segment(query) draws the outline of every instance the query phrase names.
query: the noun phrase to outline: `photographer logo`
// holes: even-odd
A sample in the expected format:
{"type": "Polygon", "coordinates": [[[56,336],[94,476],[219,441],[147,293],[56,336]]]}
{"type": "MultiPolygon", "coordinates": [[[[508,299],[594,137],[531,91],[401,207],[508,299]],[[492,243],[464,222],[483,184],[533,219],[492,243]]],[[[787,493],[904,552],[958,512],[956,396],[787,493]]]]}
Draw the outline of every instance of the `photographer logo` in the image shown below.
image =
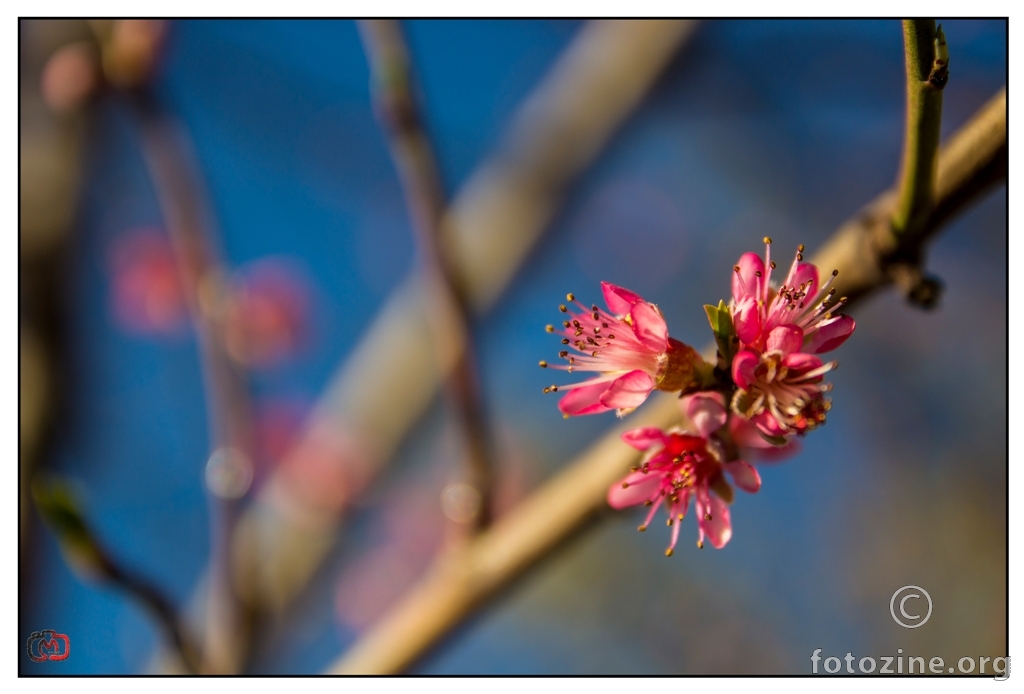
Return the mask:
{"type": "Polygon", "coordinates": [[[28,639],[27,644],[28,657],[34,662],[57,661],[68,659],[70,651],[70,643],[68,635],[57,633],[53,630],[48,629],[33,632],[28,639]]]}
{"type": "Polygon", "coordinates": [[[932,613],[932,601],[929,593],[919,586],[910,585],[899,588],[892,596],[890,603],[890,612],[895,622],[905,628],[911,629],[919,627],[928,621],[932,613]],[[924,610],[925,600],[928,608],[924,610]]]}

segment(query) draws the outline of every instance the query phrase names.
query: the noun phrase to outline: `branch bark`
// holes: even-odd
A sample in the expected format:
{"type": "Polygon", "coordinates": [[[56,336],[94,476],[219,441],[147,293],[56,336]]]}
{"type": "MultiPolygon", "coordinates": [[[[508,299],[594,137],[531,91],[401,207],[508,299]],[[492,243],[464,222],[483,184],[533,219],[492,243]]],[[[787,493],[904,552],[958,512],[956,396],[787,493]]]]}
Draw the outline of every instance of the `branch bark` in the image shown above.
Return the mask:
{"type": "MultiPolygon", "coordinates": [[[[605,510],[607,488],[623,475],[637,455],[618,438],[626,427],[621,424],[581,455],[564,470],[473,541],[440,557],[428,574],[385,617],[328,669],[333,674],[385,674],[401,672],[416,663],[477,608],[509,585],[605,510]]],[[[919,245],[998,178],[996,172],[1005,172],[1006,144],[1005,91],[988,103],[971,121],[957,132],[940,154],[937,206],[928,219],[933,226],[920,236],[919,245]]],[[[891,190],[878,198],[868,209],[841,227],[811,261],[820,267],[838,269],[837,294],[861,298],[890,282],[886,251],[877,242],[880,227],[891,237],[889,223],[897,193],[891,190]]],[[[630,418],[628,427],[655,426],[665,428],[679,420],[678,399],[663,394],[630,418]]]]}

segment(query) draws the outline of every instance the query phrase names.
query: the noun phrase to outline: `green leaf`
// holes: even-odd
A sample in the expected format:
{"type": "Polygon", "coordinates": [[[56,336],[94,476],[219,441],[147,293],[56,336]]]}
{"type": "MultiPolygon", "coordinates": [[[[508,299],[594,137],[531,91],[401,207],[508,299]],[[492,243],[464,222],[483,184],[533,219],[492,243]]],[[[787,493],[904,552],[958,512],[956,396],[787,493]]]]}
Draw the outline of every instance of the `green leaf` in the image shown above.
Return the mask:
{"type": "Polygon", "coordinates": [[[724,301],[720,301],[718,306],[708,305],[704,306],[710,325],[715,336],[717,350],[720,356],[719,368],[727,369],[730,365],[735,352],[735,333],[730,310],[724,301]]]}
{"type": "Polygon", "coordinates": [[[84,519],[71,485],[62,480],[37,478],[32,485],[32,496],[39,514],[47,528],[55,535],[68,564],[85,578],[96,578],[106,574],[106,566],[101,551],[97,545],[84,519]]]}

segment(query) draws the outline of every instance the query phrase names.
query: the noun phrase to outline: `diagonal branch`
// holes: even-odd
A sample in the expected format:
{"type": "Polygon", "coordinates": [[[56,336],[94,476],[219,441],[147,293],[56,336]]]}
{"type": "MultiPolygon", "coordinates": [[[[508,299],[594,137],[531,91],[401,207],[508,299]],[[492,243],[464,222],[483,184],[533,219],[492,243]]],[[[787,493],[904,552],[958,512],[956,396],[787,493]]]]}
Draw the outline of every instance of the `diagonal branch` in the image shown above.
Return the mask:
{"type": "Polygon", "coordinates": [[[447,354],[454,353],[454,360],[444,384],[450,404],[460,422],[466,446],[466,479],[476,499],[465,508],[464,518],[477,530],[490,523],[494,473],[488,452],[488,437],[474,351],[471,318],[464,288],[458,284],[453,262],[441,236],[441,222],[447,205],[442,180],[433,147],[423,125],[408,51],[399,21],[393,20],[360,20],[359,28],[371,69],[376,110],[387,137],[393,160],[398,171],[410,215],[423,270],[424,288],[429,299],[428,321],[439,372],[444,369],[447,354]]]}
{"type": "MultiPolygon", "coordinates": [[[[607,488],[622,476],[636,456],[634,451],[620,442],[619,435],[624,428],[620,425],[582,454],[565,469],[473,541],[442,556],[426,576],[378,624],[328,669],[332,674],[395,673],[408,669],[437,645],[472,612],[577,533],[605,509],[607,488]]],[[[919,244],[935,233],[940,225],[973,200],[1005,170],[1006,148],[1005,92],[1000,94],[954,135],[939,157],[936,211],[919,244]]],[[[839,229],[812,260],[817,266],[839,269],[836,285],[838,294],[861,298],[890,282],[885,254],[876,241],[880,227],[887,230],[896,195],[891,190],[877,199],[869,209],[839,229]]],[[[630,427],[655,426],[665,428],[679,420],[678,399],[665,395],[656,399],[628,422],[630,427]]]]}
{"type": "MultiPolygon", "coordinates": [[[[589,21],[516,113],[497,147],[456,194],[443,224],[445,237],[450,239],[458,272],[477,313],[485,312],[503,291],[531,248],[545,231],[573,180],[594,161],[621,125],[628,119],[696,26],[692,21],[589,21]]],[[[394,293],[322,395],[302,437],[284,462],[303,449],[313,448],[322,432],[349,431],[358,442],[355,453],[342,452],[324,461],[325,467],[337,472],[348,486],[328,501],[311,497],[308,486],[282,468],[271,476],[241,520],[236,547],[246,600],[265,609],[282,609],[305,585],[335,540],[346,505],[388,461],[409,430],[428,407],[451,360],[440,373],[421,346],[429,335],[419,278],[412,277],[394,293]]]]}

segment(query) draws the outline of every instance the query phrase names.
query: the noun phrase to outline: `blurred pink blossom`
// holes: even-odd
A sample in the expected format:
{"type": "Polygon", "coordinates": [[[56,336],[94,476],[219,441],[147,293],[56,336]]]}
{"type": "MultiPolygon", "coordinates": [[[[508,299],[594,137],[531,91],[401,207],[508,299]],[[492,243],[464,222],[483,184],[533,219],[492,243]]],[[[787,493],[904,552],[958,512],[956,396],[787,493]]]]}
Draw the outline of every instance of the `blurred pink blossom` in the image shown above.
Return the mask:
{"type": "Polygon", "coordinates": [[[297,264],[282,258],[270,257],[255,261],[239,269],[236,273],[228,299],[224,319],[225,341],[229,355],[242,365],[255,368],[274,366],[296,353],[307,336],[309,326],[310,300],[309,281],[297,264]]]}
{"type": "Polygon", "coordinates": [[[124,234],[113,243],[110,255],[110,265],[112,274],[111,297],[112,310],[118,323],[128,330],[142,334],[164,335],[181,333],[187,324],[188,313],[173,251],[169,239],[162,233],[154,229],[141,229],[124,234]]]}
{"type": "Polygon", "coordinates": [[[99,57],[95,46],[88,42],[77,42],[61,47],[50,58],[44,67],[41,77],[40,88],[44,100],[50,108],[57,112],[64,112],[72,110],[85,103],[99,88],[100,78],[99,57]]]}

